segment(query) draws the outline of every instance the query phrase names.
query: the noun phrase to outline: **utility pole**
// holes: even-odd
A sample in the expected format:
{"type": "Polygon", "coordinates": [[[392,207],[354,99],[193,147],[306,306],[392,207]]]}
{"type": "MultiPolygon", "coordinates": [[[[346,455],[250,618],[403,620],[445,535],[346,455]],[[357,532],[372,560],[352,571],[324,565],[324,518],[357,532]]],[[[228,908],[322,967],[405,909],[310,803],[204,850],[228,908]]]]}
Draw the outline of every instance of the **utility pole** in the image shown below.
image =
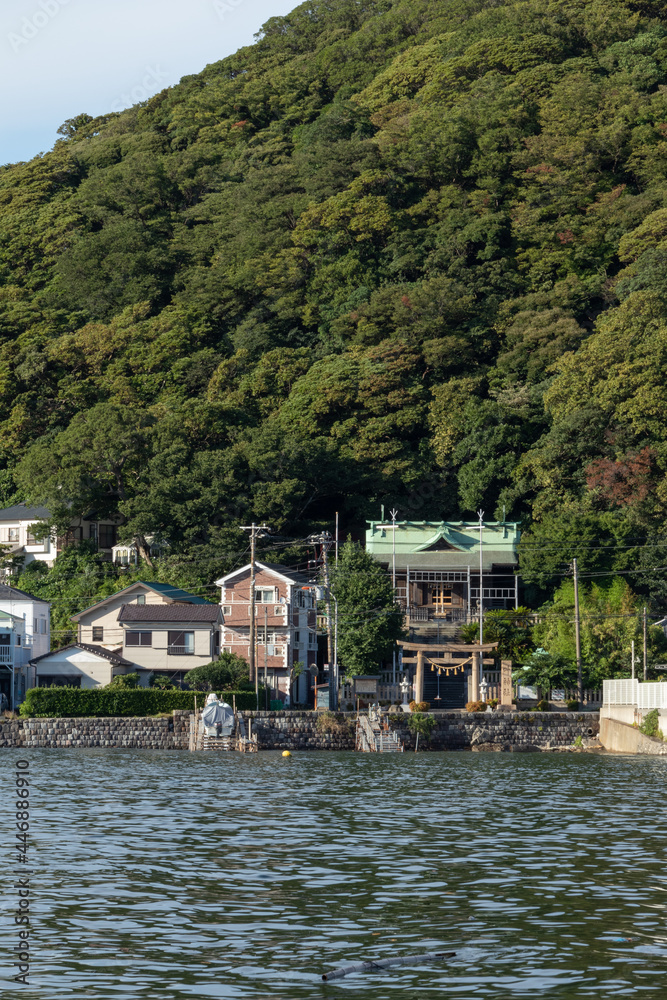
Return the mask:
{"type": "Polygon", "coordinates": [[[241,526],[241,530],[250,532],[251,560],[250,565],[250,615],[249,638],[249,681],[254,681],[258,708],[259,708],[258,697],[258,671],[256,667],[256,598],[255,587],[256,573],[255,558],[257,537],[261,537],[269,529],[267,525],[258,525],[254,523],[249,526],[241,526]]]}
{"type": "Polygon", "coordinates": [[[483,643],[483,523],[484,511],[478,510],[479,522],[479,545],[480,549],[479,562],[479,635],[480,647],[483,643]]]}
{"type": "Polygon", "coordinates": [[[310,540],[320,544],[322,552],[322,567],[324,582],[324,593],[327,622],[327,653],[329,665],[329,708],[333,711],[337,710],[338,693],[337,686],[338,681],[336,656],[337,650],[335,652],[332,631],[331,598],[330,588],[328,558],[328,548],[331,543],[331,534],[327,531],[323,531],[319,535],[311,536],[310,540]]]}
{"type": "Polygon", "coordinates": [[[268,650],[268,605],[265,604],[264,611],[264,675],[265,697],[265,711],[268,711],[268,666],[267,662],[268,650]]]}
{"type": "MultiPolygon", "coordinates": [[[[477,682],[477,688],[479,689],[484,678],[483,655],[482,644],[483,646],[483,523],[484,511],[478,510],[479,520],[479,545],[480,549],[479,560],[479,635],[480,649],[478,661],[479,663],[477,682]]],[[[474,656],[473,658],[473,670],[474,668],[474,656]]]]}
{"type": "Polygon", "coordinates": [[[648,646],[647,623],[647,607],[644,605],[643,612],[643,680],[647,681],[648,661],[648,646]]]}
{"type": "Polygon", "coordinates": [[[634,679],[635,677],[635,641],[633,638],[631,641],[631,678],[634,679]]]}
{"type": "Polygon", "coordinates": [[[574,582],[575,622],[575,641],[578,687],[578,699],[581,707],[583,703],[583,683],[582,672],[581,649],[580,624],[579,595],[578,566],[576,556],[572,563],[574,582]]]}
{"type": "MultiPolygon", "coordinates": [[[[390,513],[392,520],[392,583],[394,600],[396,603],[396,548],[395,544],[396,536],[396,518],[398,513],[397,509],[393,508],[390,513]]],[[[394,643],[392,654],[392,683],[395,685],[397,681],[396,670],[396,644],[394,643]]]]}

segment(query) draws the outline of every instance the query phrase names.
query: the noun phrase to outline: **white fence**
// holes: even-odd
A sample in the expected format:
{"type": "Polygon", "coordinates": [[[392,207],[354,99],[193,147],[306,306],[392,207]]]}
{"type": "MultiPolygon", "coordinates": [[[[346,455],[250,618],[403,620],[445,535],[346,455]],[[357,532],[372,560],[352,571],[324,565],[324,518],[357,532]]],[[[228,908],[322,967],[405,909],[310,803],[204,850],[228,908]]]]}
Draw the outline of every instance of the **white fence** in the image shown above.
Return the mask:
{"type": "Polygon", "coordinates": [[[667,709],[667,683],[657,682],[640,682],[636,679],[607,680],[603,681],[603,701],[605,706],[631,706],[643,711],[648,711],[654,709],[667,709]]]}

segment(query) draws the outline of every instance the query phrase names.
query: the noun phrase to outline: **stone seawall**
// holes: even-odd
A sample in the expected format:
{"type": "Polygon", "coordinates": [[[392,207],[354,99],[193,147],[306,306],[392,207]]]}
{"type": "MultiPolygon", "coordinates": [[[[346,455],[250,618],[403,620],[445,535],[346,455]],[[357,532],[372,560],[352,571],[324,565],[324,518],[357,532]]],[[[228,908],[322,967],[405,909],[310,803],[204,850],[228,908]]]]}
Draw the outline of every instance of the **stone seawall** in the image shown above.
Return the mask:
{"type": "Polygon", "coordinates": [[[135,749],[188,749],[190,711],[174,711],[171,716],[155,717],[94,717],[45,719],[37,718],[0,721],[0,747],[15,747],[22,748],[45,747],[62,748],[77,747],[81,748],[104,747],[135,749]]]}
{"type": "MultiPolygon", "coordinates": [[[[433,712],[436,722],[429,741],[420,738],[420,750],[528,751],[572,746],[578,736],[583,740],[596,738],[599,732],[599,713],[543,712],[526,713],[511,711],[489,713],[433,712]]],[[[246,712],[245,716],[252,719],[253,732],[257,733],[261,749],[319,750],[324,749],[354,749],[354,725],[350,726],[349,734],[339,732],[323,733],[313,712],[288,712],[266,713],[246,712]]],[[[408,728],[406,714],[389,715],[391,728],[396,730],[406,749],[415,749],[415,736],[408,728]]],[[[353,713],[342,713],[335,716],[339,723],[354,719],[353,713]]]]}
{"type": "MultiPolygon", "coordinates": [[[[436,722],[430,740],[420,739],[420,749],[436,751],[457,750],[526,751],[571,746],[579,736],[584,740],[597,736],[599,729],[598,713],[543,713],[497,712],[490,714],[455,712],[435,712],[436,722]]],[[[190,711],[174,711],[170,717],[136,717],[2,720],[0,724],[0,747],[111,748],[188,750],[190,711]]],[[[257,735],[261,750],[353,750],[355,743],[355,717],[353,713],[339,713],[334,720],[311,712],[283,711],[273,713],[243,712],[246,722],[257,735]]],[[[406,749],[414,749],[415,738],[407,726],[407,715],[398,714],[389,716],[391,726],[396,730],[406,749]]]]}

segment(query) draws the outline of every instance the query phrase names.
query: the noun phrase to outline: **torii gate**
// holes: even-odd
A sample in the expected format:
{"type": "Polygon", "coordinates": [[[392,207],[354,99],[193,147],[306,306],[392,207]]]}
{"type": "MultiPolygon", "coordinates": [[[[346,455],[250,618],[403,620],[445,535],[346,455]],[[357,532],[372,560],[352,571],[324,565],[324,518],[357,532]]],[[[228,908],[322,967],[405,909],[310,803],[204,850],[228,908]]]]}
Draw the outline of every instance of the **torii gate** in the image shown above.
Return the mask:
{"type": "Polygon", "coordinates": [[[479,691],[482,664],[494,664],[494,658],[483,658],[483,654],[494,651],[498,646],[498,642],[479,644],[468,644],[447,642],[439,644],[417,643],[398,640],[398,645],[402,647],[404,651],[416,652],[416,657],[404,658],[404,662],[416,662],[416,673],[415,682],[416,692],[415,699],[418,703],[423,700],[424,675],[424,662],[425,654],[430,654],[430,658],[444,658],[443,667],[447,661],[452,662],[451,653],[468,654],[466,659],[452,663],[453,666],[465,666],[468,662],[472,662],[470,700],[479,701],[479,691]]]}

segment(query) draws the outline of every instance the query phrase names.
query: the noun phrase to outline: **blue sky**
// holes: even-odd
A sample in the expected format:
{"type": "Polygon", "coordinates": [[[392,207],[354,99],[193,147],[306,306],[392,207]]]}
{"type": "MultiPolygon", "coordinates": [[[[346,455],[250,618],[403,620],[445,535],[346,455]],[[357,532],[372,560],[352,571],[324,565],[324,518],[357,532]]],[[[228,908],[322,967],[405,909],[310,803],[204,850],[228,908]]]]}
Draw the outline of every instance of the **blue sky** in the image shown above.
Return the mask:
{"type": "Polygon", "coordinates": [[[0,0],[0,83],[4,96],[0,110],[0,164],[28,159],[51,148],[57,136],[56,129],[67,119],[83,112],[94,115],[133,105],[188,75],[252,42],[254,33],[272,16],[286,14],[298,4],[298,0],[0,0]]]}

